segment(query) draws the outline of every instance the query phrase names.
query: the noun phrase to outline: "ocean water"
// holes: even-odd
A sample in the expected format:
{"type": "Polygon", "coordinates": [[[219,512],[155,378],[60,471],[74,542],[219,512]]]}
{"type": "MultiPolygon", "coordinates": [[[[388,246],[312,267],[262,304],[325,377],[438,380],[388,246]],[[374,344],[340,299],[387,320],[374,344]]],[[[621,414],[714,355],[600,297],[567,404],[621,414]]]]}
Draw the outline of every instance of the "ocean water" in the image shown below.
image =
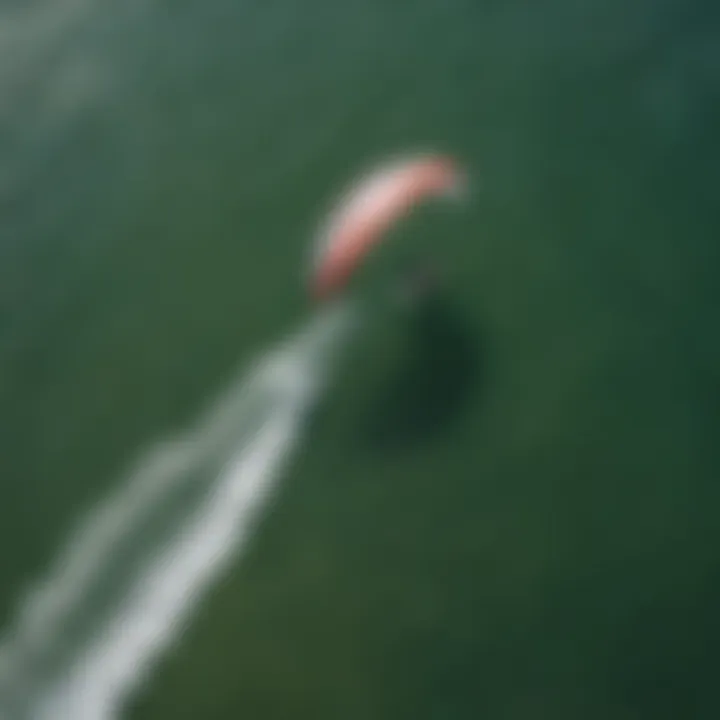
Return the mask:
{"type": "Polygon", "coordinates": [[[720,17],[709,0],[494,2],[487,0],[232,2],[228,0],[5,0],[0,5],[0,712],[2,720],[379,718],[525,720],[710,720],[720,715],[715,684],[720,637],[720,330],[720,213],[715,196],[720,162],[720,17]],[[350,314],[330,328],[305,296],[302,278],[315,231],[342,186],[388,154],[430,148],[457,155],[472,177],[470,198],[460,209],[426,208],[399,228],[352,288],[350,314]],[[411,314],[386,301],[395,262],[409,252],[427,259],[443,277],[443,294],[411,314]]]}

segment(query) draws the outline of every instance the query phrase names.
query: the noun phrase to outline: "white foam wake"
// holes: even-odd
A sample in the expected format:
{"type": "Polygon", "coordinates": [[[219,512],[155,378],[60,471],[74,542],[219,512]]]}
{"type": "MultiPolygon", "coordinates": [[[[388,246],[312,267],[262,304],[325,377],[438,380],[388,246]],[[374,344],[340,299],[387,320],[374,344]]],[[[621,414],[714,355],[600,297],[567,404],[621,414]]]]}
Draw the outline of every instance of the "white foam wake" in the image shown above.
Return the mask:
{"type": "Polygon", "coordinates": [[[247,378],[234,385],[191,433],[159,447],[111,498],[92,511],[58,559],[54,569],[22,603],[20,616],[0,648],[0,717],[15,720],[111,720],[118,717],[129,694],[147,679],[153,664],[177,637],[204,593],[247,541],[276,479],[301,438],[304,422],[324,386],[350,317],[347,308],[334,308],[284,345],[261,359],[247,378]]]}

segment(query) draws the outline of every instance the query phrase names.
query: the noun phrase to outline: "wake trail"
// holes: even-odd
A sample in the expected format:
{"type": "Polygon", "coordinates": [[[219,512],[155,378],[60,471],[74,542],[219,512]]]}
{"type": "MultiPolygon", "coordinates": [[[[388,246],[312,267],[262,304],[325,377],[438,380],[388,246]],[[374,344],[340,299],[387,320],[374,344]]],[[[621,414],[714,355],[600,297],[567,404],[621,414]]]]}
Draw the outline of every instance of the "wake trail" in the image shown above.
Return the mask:
{"type": "Polygon", "coordinates": [[[325,388],[344,337],[353,323],[349,307],[337,306],[316,317],[294,337],[260,358],[249,374],[230,386],[217,405],[188,433],[158,445],[121,484],[117,491],[92,511],[74,533],[45,578],[22,601],[17,619],[0,644],[0,718],[4,720],[115,720],[132,692],[147,680],[154,664],[180,634],[203,596],[247,542],[280,475],[301,440],[309,413],[325,388]]]}

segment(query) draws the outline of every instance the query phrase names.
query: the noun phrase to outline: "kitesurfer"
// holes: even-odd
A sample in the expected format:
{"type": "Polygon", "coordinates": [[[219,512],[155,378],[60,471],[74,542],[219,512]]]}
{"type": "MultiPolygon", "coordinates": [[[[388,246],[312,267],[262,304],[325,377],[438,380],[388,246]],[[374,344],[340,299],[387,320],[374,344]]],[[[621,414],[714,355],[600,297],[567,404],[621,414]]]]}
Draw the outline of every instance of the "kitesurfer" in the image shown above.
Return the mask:
{"type": "MultiPolygon", "coordinates": [[[[403,159],[379,168],[353,186],[326,220],[316,243],[309,283],[310,294],[318,301],[325,301],[343,291],[353,274],[375,245],[381,242],[389,229],[416,205],[431,198],[455,197],[462,192],[465,184],[464,175],[452,159],[436,154],[403,159]]],[[[407,281],[411,297],[424,294],[433,284],[433,274],[419,268],[412,270],[407,281]]]]}
{"type": "Polygon", "coordinates": [[[437,272],[427,261],[416,259],[405,263],[400,270],[398,278],[393,287],[393,294],[395,299],[402,307],[409,308],[414,307],[436,294],[439,288],[440,280],[437,272]]]}

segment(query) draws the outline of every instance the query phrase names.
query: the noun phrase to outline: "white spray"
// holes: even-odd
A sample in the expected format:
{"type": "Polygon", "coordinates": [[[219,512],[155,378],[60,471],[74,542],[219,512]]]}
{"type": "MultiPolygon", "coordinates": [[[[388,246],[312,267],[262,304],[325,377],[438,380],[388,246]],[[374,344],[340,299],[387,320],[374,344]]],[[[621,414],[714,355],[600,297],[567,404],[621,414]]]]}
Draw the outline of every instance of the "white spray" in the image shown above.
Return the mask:
{"type": "Polygon", "coordinates": [[[351,315],[347,307],[334,307],[319,316],[304,331],[259,361],[249,376],[239,381],[190,433],[158,447],[108,500],[92,511],[61,554],[52,570],[21,605],[19,616],[0,647],[0,718],[16,720],[115,720],[127,698],[146,678],[161,653],[177,638],[195,606],[249,538],[277,478],[300,439],[308,414],[326,383],[341,342],[351,323],[351,315]]]}

